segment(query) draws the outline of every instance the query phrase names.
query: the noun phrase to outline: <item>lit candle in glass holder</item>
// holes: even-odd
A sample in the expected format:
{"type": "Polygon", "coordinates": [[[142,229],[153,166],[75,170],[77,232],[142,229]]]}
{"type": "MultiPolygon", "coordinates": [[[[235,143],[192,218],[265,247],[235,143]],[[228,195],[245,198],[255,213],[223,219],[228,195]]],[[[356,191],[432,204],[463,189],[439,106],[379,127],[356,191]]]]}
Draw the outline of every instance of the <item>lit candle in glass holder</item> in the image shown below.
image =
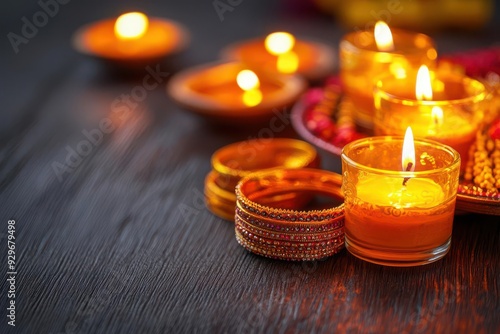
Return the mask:
{"type": "Polygon", "coordinates": [[[403,135],[406,128],[411,126],[416,136],[432,139],[452,147],[458,151],[464,161],[468,160],[468,151],[474,140],[490,97],[485,85],[478,81],[458,73],[430,71],[424,64],[417,72],[410,72],[403,76],[390,75],[380,78],[374,91],[375,109],[374,127],[376,135],[403,135]]]}
{"type": "Polygon", "coordinates": [[[405,75],[407,71],[416,68],[422,64],[433,66],[437,57],[437,53],[431,38],[423,34],[389,28],[385,23],[380,21],[375,26],[374,30],[352,32],[344,36],[340,44],[340,75],[344,91],[350,98],[355,106],[354,118],[357,124],[362,128],[369,131],[373,129],[373,117],[374,113],[373,102],[373,88],[378,76],[388,73],[399,76],[405,75]]]}
{"type": "Polygon", "coordinates": [[[357,140],[345,146],[342,153],[343,191],[345,198],[345,220],[346,248],[355,256],[370,262],[392,266],[409,266],[426,264],[442,258],[448,251],[450,246],[455,204],[459,178],[460,158],[457,152],[450,147],[431,140],[414,140],[410,128],[404,137],[374,137],[357,140]]]}
{"type": "Polygon", "coordinates": [[[249,70],[241,63],[219,63],[195,67],[176,74],[169,82],[167,90],[170,96],[177,102],[188,109],[208,117],[213,120],[233,123],[252,120],[261,121],[272,115],[272,110],[281,108],[293,104],[307,86],[305,81],[299,77],[286,75],[271,74],[249,70]]]}
{"type": "Polygon", "coordinates": [[[161,18],[148,18],[145,14],[138,12],[130,12],[122,15],[115,19],[107,19],[90,24],[78,30],[73,37],[73,45],[80,52],[93,56],[124,64],[141,64],[157,60],[167,55],[179,51],[187,45],[189,38],[187,31],[180,24],[161,18]]]}
{"type": "Polygon", "coordinates": [[[227,59],[240,61],[252,68],[268,72],[276,72],[284,74],[291,74],[296,73],[303,76],[307,79],[312,81],[319,80],[334,72],[335,64],[335,53],[333,49],[326,45],[302,39],[298,39],[293,35],[287,32],[274,32],[263,38],[237,43],[228,47],[222,51],[222,56],[227,59]]]}

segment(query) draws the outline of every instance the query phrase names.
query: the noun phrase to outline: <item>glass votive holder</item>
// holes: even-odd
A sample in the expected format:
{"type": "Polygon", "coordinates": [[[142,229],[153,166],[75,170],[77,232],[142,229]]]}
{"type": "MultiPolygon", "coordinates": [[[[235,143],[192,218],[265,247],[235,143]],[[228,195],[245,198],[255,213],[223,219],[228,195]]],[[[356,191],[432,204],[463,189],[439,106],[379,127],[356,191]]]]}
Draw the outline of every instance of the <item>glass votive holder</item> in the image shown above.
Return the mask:
{"type": "MultiPolygon", "coordinates": [[[[435,140],[452,147],[458,151],[463,161],[467,161],[469,149],[473,143],[481,123],[490,98],[489,92],[483,83],[461,74],[441,71],[431,72],[432,100],[416,100],[415,92],[417,72],[415,71],[402,76],[387,75],[379,79],[374,90],[374,103],[375,107],[374,128],[375,135],[404,135],[407,127],[411,126],[415,137],[421,137],[435,140]]],[[[461,168],[466,168],[464,163],[461,168]]]]}
{"type": "Polygon", "coordinates": [[[400,75],[423,64],[434,68],[437,52],[431,38],[426,35],[392,28],[392,34],[394,45],[394,51],[378,51],[373,31],[362,31],[352,32],[344,36],[340,43],[340,77],[342,81],[343,89],[347,96],[351,99],[355,106],[354,117],[357,125],[366,130],[372,130],[374,113],[373,100],[373,89],[376,82],[375,78],[387,73],[392,73],[396,75],[400,75]]]}
{"type": "Polygon", "coordinates": [[[459,179],[460,155],[452,148],[431,140],[415,140],[415,171],[402,171],[401,155],[403,143],[403,137],[384,136],[360,139],[345,146],[341,154],[343,178],[342,190],[345,197],[345,244],[350,253],[359,258],[369,262],[390,266],[413,266],[426,264],[439,260],[448,252],[450,245],[456,197],[459,179]]]}

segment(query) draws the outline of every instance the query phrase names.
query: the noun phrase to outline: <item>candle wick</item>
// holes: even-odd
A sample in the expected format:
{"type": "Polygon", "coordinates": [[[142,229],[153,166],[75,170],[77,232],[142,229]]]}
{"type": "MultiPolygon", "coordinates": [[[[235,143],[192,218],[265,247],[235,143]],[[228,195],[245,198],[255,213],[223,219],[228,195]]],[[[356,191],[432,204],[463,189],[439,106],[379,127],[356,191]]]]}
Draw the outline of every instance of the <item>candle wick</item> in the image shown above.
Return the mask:
{"type": "MultiPolygon", "coordinates": [[[[407,173],[409,170],[410,172],[413,165],[412,161],[411,163],[410,161],[407,165],[406,169],[407,173]]],[[[410,178],[411,177],[405,177],[403,180],[402,186],[406,186],[406,184],[410,178]]]]}

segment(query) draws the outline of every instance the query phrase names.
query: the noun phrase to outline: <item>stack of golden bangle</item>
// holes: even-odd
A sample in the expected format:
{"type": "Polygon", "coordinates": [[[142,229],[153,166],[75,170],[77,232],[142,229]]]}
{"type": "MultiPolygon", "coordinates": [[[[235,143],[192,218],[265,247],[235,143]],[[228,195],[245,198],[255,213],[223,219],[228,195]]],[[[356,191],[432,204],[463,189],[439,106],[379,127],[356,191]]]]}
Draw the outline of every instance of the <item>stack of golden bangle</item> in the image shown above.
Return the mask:
{"type": "Polygon", "coordinates": [[[207,176],[205,182],[205,196],[206,204],[210,211],[218,216],[235,222],[236,239],[244,248],[256,254],[275,259],[301,261],[316,260],[333,255],[344,247],[344,209],[343,204],[336,207],[332,204],[327,209],[303,211],[306,206],[317,193],[343,200],[341,190],[341,175],[313,168],[319,167],[319,157],[315,149],[307,143],[293,139],[255,139],[232,144],[224,147],[215,152],[212,157],[212,170],[207,176]]]}
{"type": "Polygon", "coordinates": [[[240,179],[255,171],[277,167],[290,168],[319,167],[319,157],[314,147],[300,140],[280,138],[276,139],[263,138],[235,143],[224,147],[214,153],[211,160],[212,170],[205,179],[205,199],[208,209],[216,215],[227,220],[234,221],[235,213],[236,198],[234,190],[240,179]]]}
{"type": "Polygon", "coordinates": [[[340,175],[335,173],[317,169],[269,169],[263,171],[252,173],[241,180],[236,188],[237,205],[235,220],[235,228],[237,241],[246,249],[257,254],[274,259],[304,261],[321,259],[332,255],[340,251],[344,245],[344,209],[343,204],[325,209],[304,211],[300,210],[314,194],[321,194],[344,200],[340,189],[342,180],[340,175]]]}

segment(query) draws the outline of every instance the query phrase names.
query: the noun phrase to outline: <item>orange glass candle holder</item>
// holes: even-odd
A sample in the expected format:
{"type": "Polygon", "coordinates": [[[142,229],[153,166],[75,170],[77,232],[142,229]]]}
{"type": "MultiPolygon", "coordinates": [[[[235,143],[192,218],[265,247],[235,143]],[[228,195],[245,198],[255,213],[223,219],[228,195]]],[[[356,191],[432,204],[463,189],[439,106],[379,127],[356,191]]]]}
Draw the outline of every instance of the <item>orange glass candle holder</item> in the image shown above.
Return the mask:
{"type": "Polygon", "coordinates": [[[292,34],[281,32],[271,34],[266,38],[261,38],[240,42],[229,46],[221,52],[222,57],[229,60],[242,62],[251,68],[273,73],[290,74],[295,73],[300,75],[310,81],[317,81],[326,77],[334,72],[336,63],[336,54],[334,49],[327,45],[320,43],[302,39],[296,39],[292,34]],[[273,42],[276,50],[273,50],[273,42]]]}
{"type": "Polygon", "coordinates": [[[169,95],[178,103],[187,109],[206,117],[213,121],[235,124],[239,123],[258,122],[269,119],[274,109],[279,109],[293,104],[308,85],[301,77],[285,75],[271,75],[258,71],[253,72],[246,69],[246,66],[240,63],[232,62],[230,63],[218,63],[199,66],[176,74],[170,81],[167,88],[169,95]],[[249,84],[238,80],[242,71],[255,73],[247,77],[253,82],[249,84]]]}
{"type": "Polygon", "coordinates": [[[448,252],[450,245],[456,197],[459,179],[460,157],[454,149],[434,141],[424,140],[416,140],[414,149],[415,155],[414,171],[402,171],[401,155],[403,144],[403,138],[386,136],[361,139],[346,145],[342,151],[343,191],[345,198],[345,222],[346,248],[356,257],[374,263],[391,266],[410,266],[426,264],[440,259],[448,252]]]}
{"type": "Polygon", "coordinates": [[[189,42],[189,33],[183,26],[176,22],[157,17],[149,18],[142,13],[135,12],[125,14],[117,18],[106,19],[86,25],[78,30],[73,37],[73,47],[81,53],[124,65],[141,65],[159,60],[167,55],[178,52],[186,47],[189,42]],[[124,18],[122,25],[117,21],[124,18]]]}
{"type": "Polygon", "coordinates": [[[403,74],[408,70],[425,64],[430,67],[434,66],[437,55],[432,39],[426,35],[402,30],[392,29],[393,48],[386,51],[379,51],[375,38],[375,31],[366,31],[352,32],[344,36],[340,44],[340,75],[344,91],[350,98],[355,106],[354,118],[358,126],[367,130],[373,129],[373,117],[374,113],[373,100],[373,90],[377,77],[386,73],[403,74]]]}
{"type": "MultiPolygon", "coordinates": [[[[458,151],[463,161],[467,161],[469,148],[475,140],[476,134],[483,119],[483,115],[488,106],[490,95],[484,84],[476,80],[457,73],[439,71],[431,72],[432,100],[425,100],[417,99],[415,94],[417,77],[417,71],[401,77],[390,75],[381,78],[377,83],[374,92],[375,106],[374,129],[376,135],[404,135],[406,127],[411,126],[416,137],[422,137],[438,141],[452,147],[458,151]]],[[[461,168],[466,168],[464,163],[461,168]]]]}

